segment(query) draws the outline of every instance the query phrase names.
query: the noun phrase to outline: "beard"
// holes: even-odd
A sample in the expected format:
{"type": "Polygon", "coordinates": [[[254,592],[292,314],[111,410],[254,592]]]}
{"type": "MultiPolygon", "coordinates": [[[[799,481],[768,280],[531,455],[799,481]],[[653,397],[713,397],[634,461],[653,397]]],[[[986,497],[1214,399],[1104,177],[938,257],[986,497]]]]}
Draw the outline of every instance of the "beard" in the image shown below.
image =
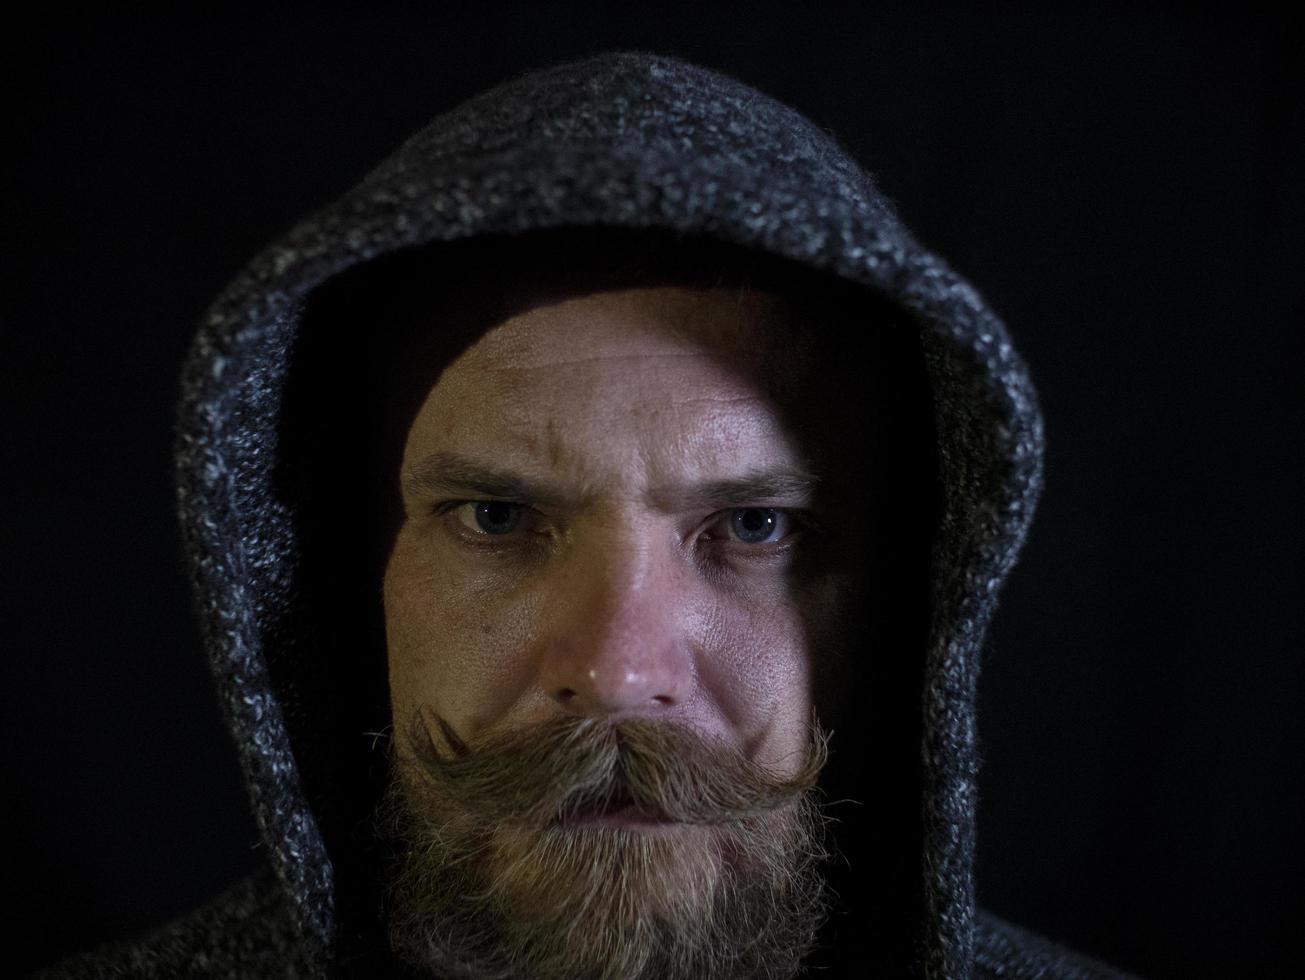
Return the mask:
{"type": "Polygon", "coordinates": [[[594,717],[566,717],[486,738],[469,749],[437,718],[451,752],[443,753],[418,718],[412,729],[413,759],[392,753],[389,782],[378,812],[380,833],[388,848],[384,911],[392,950],[401,961],[423,974],[456,980],[778,980],[795,976],[828,912],[827,889],[819,865],[828,855],[814,785],[827,757],[827,736],[814,718],[794,774],[781,776],[759,767],[733,748],[681,726],[638,719],[617,723],[594,717]],[[639,823],[594,818],[618,810],[639,823]]]}

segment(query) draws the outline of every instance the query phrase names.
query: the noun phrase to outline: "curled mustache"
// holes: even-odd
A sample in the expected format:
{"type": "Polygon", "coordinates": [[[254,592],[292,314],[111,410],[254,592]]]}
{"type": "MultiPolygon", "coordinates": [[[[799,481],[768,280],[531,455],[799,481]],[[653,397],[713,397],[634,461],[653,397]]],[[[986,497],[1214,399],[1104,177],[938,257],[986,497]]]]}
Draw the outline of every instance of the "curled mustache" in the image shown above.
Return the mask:
{"type": "Polygon", "coordinates": [[[557,825],[585,813],[631,807],[648,816],[701,825],[727,824],[772,811],[813,786],[828,757],[828,736],[813,714],[802,760],[793,774],[780,776],[752,762],[731,745],[708,739],[684,725],[635,718],[617,722],[594,716],[562,716],[535,725],[491,734],[468,747],[441,717],[429,711],[433,727],[418,713],[414,716],[410,740],[425,789],[441,800],[457,800],[466,818],[491,826],[511,822],[539,828],[557,825]],[[450,751],[441,751],[434,730],[438,729],[450,751]]]}

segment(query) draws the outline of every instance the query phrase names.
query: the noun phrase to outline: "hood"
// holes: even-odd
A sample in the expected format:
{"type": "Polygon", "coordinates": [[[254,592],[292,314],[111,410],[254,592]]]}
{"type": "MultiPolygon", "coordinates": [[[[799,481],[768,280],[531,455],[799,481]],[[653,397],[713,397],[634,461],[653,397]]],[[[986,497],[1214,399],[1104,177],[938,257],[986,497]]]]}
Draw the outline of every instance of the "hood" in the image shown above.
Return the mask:
{"type": "MultiPolygon", "coordinates": [[[[898,901],[907,929],[885,937],[914,975],[957,980],[970,976],[974,962],[976,759],[975,694],[981,647],[1001,587],[1022,545],[1041,486],[1042,424],[1033,387],[1002,323],[971,286],[913,239],[873,181],[834,139],[798,113],[734,79],[668,57],[624,52],[540,71],[503,84],[434,119],[345,195],[296,225],[252,260],[206,311],[184,369],[176,448],[179,511],[204,641],[240,756],[268,860],[295,909],[305,948],[322,957],[338,946],[361,893],[365,798],[383,762],[373,735],[388,723],[383,670],[372,657],[380,623],[375,600],[353,619],[341,610],[342,581],[351,579],[350,552],[332,551],[302,518],[322,492],[319,472],[292,464],[292,448],[313,419],[291,409],[297,387],[313,359],[305,312],[326,283],[411,249],[560,229],[591,228],[698,236],[784,260],[892,305],[917,335],[921,375],[927,387],[939,503],[927,538],[927,622],[909,655],[911,740],[901,760],[915,773],[907,802],[913,832],[890,843],[910,882],[897,884],[886,863],[855,871],[838,885],[845,907],[834,942],[847,946],[872,933],[886,880],[910,891],[898,901]]],[[[345,373],[325,383],[336,405],[352,397],[351,379],[345,373]]],[[[351,340],[363,352],[373,341],[364,327],[351,340]]]]}

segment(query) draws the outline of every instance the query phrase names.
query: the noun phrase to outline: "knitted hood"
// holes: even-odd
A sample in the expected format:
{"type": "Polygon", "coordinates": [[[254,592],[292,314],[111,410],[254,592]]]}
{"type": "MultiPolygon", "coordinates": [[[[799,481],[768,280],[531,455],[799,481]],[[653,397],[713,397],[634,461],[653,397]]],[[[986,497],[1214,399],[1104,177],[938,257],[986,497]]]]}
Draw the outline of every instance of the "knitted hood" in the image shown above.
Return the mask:
{"type": "MultiPolygon", "coordinates": [[[[921,976],[959,980],[974,970],[976,919],[973,875],[976,795],[975,689],[980,649],[998,594],[1023,542],[1041,485],[1042,421],[1028,375],[1002,324],[972,287],[913,239],[869,177],[830,136],[789,108],[730,78],[667,57],[627,52],[556,67],[508,82],[433,120],[345,195],[301,222],[255,258],[208,309],[185,365],[177,442],[177,494],[204,640],[242,761],[267,857],[291,903],[304,947],[320,958],[337,946],[355,882],[349,844],[364,835],[359,809],[348,801],[380,764],[363,733],[386,722],[375,678],[354,685],[325,651],[341,618],[321,581],[321,543],[305,537],[299,516],[309,488],[285,471],[288,413],[306,308],[315,290],[345,272],[410,247],[564,228],[643,229],[702,236],[786,260],[884,298],[917,330],[931,402],[941,512],[929,541],[928,628],[915,656],[919,681],[910,710],[919,717],[910,765],[919,767],[910,807],[919,830],[903,844],[915,883],[903,903],[913,915],[908,934],[894,937],[921,976]],[[361,713],[352,720],[340,705],[352,699],[361,713]]],[[[857,889],[872,890],[878,871],[870,867],[840,886],[846,907],[840,943],[873,931],[857,889]]]]}

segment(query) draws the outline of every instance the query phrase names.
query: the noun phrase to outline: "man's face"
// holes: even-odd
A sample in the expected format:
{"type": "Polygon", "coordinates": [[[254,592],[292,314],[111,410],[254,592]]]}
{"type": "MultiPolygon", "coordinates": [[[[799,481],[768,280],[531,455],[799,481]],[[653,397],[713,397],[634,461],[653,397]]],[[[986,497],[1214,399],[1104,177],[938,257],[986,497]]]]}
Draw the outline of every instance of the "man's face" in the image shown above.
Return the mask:
{"type": "Polygon", "coordinates": [[[406,515],[385,572],[384,595],[396,763],[389,807],[406,850],[394,897],[407,956],[437,967],[454,958],[501,962],[534,977],[754,975],[737,949],[803,944],[819,913],[816,824],[808,791],[820,766],[823,740],[813,721],[813,676],[847,584],[811,554],[823,540],[810,523],[823,462],[778,399],[805,370],[784,326],[788,307],[778,295],[653,286],[598,292],[528,309],[495,327],[442,372],[412,424],[404,449],[401,482],[406,515]]]}

